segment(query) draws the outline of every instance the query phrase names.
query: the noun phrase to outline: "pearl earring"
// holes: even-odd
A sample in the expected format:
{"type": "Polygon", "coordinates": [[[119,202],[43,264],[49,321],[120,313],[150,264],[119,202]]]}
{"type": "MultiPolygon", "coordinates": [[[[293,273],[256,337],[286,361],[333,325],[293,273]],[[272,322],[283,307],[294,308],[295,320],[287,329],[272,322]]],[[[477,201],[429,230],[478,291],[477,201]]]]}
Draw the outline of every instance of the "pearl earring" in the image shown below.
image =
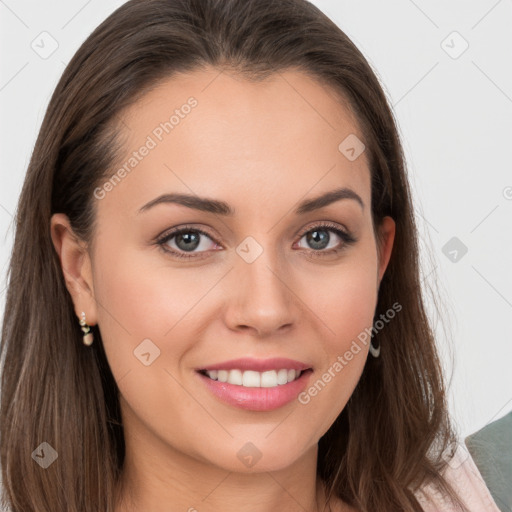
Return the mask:
{"type": "Polygon", "coordinates": [[[378,358],[380,355],[380,344],[376,347],[375,348],[372,342],[370,344],[369,350],[371,354],[374,358],[378,358]]]}
{"type": "Polygon", "coordinates": [[[83,341],[84,345],[90,346],[93,342],[94,338],[93,333],[89,331],[91,329],[89,325],[87,325],[85,318],[85,312],[82,312],[82,317],[80,321],[81,329],[84,333],[83,337],[83,341]]]}

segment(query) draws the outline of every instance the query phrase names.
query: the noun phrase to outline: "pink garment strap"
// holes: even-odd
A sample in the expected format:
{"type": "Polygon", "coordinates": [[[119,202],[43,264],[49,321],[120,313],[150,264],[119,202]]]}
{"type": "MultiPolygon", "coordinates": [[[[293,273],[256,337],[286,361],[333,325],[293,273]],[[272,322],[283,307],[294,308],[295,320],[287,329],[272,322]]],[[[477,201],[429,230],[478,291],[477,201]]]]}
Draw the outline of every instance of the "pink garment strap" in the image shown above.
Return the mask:
{"type": "MultiPolygon", "coordinates": [[[[453,487],[470,512],[500,512],[489,491],[475,463],[470,454],[464,445],[458,444],[453,456],[448,462],[443,474],[453,487]]],[[[422,487],[414,494],[423,508],[424,512],[456,512],[455,508],[445,496],[431,484],[422,487]]]]}

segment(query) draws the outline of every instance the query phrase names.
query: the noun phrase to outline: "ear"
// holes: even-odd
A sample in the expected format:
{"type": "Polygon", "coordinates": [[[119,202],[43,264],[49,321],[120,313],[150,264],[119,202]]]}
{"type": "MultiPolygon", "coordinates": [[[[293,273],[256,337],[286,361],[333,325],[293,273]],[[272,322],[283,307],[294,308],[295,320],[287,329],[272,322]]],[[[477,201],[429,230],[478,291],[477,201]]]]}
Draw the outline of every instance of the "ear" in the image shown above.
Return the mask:
{"type": "Polygon", "coordinates": [[[396,228],[394,220],[391,217],[387,216],[383,218],[378,230],[378,237],[377,241],[379,245],[377,250],[379,260],[378,265],[377,288],[379,288],[381,281],[389,262],[391,256],[395,235],[395,228],[396,228]]]}
{"type": "Polygon", "coordinates": [[[80,320],[82,311],[85,312],[87,325],[95,325],[97,322],[97,306],[94,295],[91,260],[85,243],[76,236],[72,229],[68,217],[64,214],[58,213],[51,216],[51,235],[54,246],[59,258],[67,288],[73,300],[76,315],[80,320]]]}

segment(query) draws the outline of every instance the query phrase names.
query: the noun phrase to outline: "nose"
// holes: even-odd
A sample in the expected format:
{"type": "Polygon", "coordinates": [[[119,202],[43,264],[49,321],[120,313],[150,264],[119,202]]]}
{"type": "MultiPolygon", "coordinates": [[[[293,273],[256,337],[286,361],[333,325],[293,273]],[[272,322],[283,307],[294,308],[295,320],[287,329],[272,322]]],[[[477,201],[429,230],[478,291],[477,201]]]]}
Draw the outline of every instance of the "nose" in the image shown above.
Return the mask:
{"type": "Polygon", "coordinates": [[[225,320],[228,327],[232,330],[239,330],[252,331],[253,336],[266,337],[279,334],[297,324],[301,310],[300,306],[301,302],[293,290],[293,285],[290,281],[290,273],[285,271],[284,265],[278,263],[277,258],[271,255],[271,250],[266,250],[254,261],[249,263],[242,258],[237,256],[227,284],[230,288],[226,292],[228,302],[225,312],[225,320]]]}

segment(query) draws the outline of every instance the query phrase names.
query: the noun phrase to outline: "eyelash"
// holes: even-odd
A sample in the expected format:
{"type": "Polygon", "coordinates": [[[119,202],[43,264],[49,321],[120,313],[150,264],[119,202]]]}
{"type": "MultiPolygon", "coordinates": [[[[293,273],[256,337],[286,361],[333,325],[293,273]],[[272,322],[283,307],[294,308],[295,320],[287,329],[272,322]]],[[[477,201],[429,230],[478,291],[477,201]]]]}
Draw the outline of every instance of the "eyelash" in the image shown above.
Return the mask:
{"type": "MultiPolygon", "coordinates": [[[[299,237],[299,242],[305,234],[318,230],[324,230],[333,232],[340,237],[342,241],[342,248],[332,248],[328,250],[318,250],[310,249],[309,251],[316,257],[322,257],[336,253],[348,246],[358,241],[352,235],[344,231],[335,225],[328,222],[324,222],[313,226],[302,232],[299,237]]],[[[197,258],[204,258],[204,256],[198,256],[199,253],[191,253],[179,252],[173,249],[169,249],[166,245],[171,239],[180,234],[192,232],[198,233],[207,237],[217,243],[210,234],[203,230],[192,226],[185,226],[168,232],[157,238],[155,243],[166,253],[169,253],[178,258],[190,259],[197,258]]]]}

